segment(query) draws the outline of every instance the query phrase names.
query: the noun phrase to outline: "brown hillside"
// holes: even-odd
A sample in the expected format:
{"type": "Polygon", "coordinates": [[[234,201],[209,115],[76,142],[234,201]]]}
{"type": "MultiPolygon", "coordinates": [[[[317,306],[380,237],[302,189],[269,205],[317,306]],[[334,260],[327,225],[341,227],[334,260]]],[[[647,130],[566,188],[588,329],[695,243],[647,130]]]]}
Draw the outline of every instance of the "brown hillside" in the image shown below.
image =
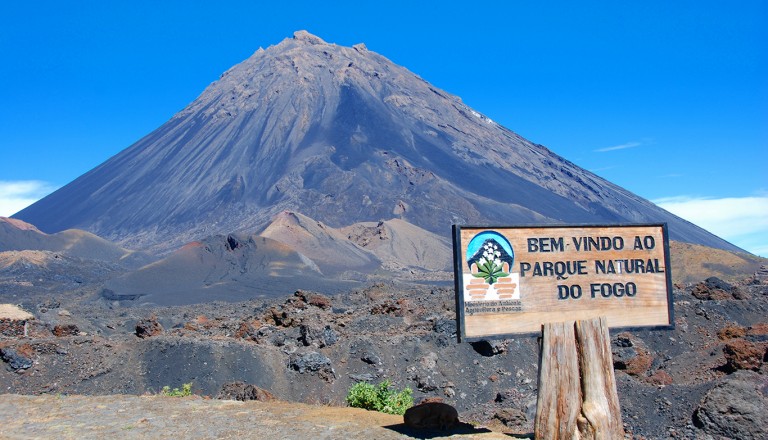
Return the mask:
{"type": "Polygon", "coordinates": [[[670,252],[673,282],[683,284],[697,282],[703,279],[714,276],[730,282],[735,282],[753,274],[759,270],[761,265],[768,265],[768,259],[745,253],[736,253],[694,244],[670,241],[670,252]]]}

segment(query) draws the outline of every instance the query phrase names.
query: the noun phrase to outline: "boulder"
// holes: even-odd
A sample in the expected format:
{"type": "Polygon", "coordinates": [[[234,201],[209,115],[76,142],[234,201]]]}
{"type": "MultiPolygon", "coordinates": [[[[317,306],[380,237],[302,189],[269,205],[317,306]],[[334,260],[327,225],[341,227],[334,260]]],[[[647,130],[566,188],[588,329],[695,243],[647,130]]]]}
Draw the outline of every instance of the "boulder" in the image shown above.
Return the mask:
{"type": "Polygon", "coordinates": [[[338,340],[338,336],[334,330],[328,325],[322,328],[302,324],[300,327],[300,334],[299,341],[305,346],[313,345],[319,348],[321,348],[335,344],[338,340]]]}
{"type": "Polygon", "coordinates": [[[758,370],[762,364],[766,351],[766,347],[762,344],[756,344],[741,338],[731,340],[725,344],[723,350],[726,360],[725,370],[729,371],[744,370],[758,370]]]}
{"type": "Polygon", "coordinates": [[[455,319],[439,318],[434,321],[433,327],[433,331],[437,333],[444,334],[455,338],[457,331],[457,327],[455,319]]]}
{"type": "Polygon", "coordinates": [[[479,340],[481,341],[470,342],[470,344],[475,351],[479,354],[485,357],[489,357],[502,354],[506,351],[507,347],[506,341],[496,340],[479,340]]]}
{"type": "Polygon", "coordinates": [[[517,403],[522,400],[523,394],[517,389],[512,388],[510,389],[502,390],[497,393],[494,401],[498,403],[511,402],[517,403]]]}
{"type": "Polygon", "coordinates": [[[644,377],[650,369],[653,363],[653,357],[641,341],[637,341],[628,333],[620,333],[612,340],[612,355],[614,368],[617,370],[624,370],[628,375],[644,377]]]}
{"type": "Polygon", "coordinates": [[[765,440],[768,429],[768,378],[755,372],[742,370],[728,376],[708,392],[694,413],[693,419],[695,426],[712,436],[719,438],[728,438],[746,440],[765,440]]]}
{"type": "Polygon", "coordinates": [[[34,362],[32,357],[33,353],[31,346],[25,344],[17,347],[5,347],[0,349],[0,358],[7,363],[10,370],[17,371],[23,371],[33,366],[34,362]]]}
{"type": "Polygon", "coordinates": [[[239,326],[237,331],[234,333],[234,337],[237,338],[244,339],[252,341],[258,341],[260,334],[259,330],[262,328],[262,323],[257,319],[247,319],[242,322],[239,326]]]}
{"type": "Polygon", "coordinates": [[[249,401],[253,400],[262,401],[269,401],[276,400],[276,397],[270,392],[254,385],[241,382],[234,382],[223,385],[221,390],[218,394],[216,398],[222,400],[226,400],[249,401]]]}
{"type": "Polygon", "coordinates": [[[752,342],[768,342],[768,323],[762,322],[760,323],[756,323],[751,326],[747,329],[746,335],[746,339],[752,342]]]}
{"type": "Polygon", "coordinates": [[[703,300],[724,300],[733,298],[732,293],[733,287],[724,281],[716,277],[710,277],[703,282],[699,283],[693,287],[691,294],[698,299],[703,300]]]}
{"type": "Polygon", "coordinates": [[[297,325],[299,321],[298,319],[295,319],[293,311],[287,308],[280,310],[272,306],[265,314],[263,318],[263,321],[268,324],[274,325],[278,327],[291,327],[297,325]]]}
{"type": "Polygon", "coordinates": [[[525,413],[521,410],[517,408],[505,408],[497,411],[493,417],[498,420],[504,425],[509,428],[513,428],[519,430],[527,426],[528,421],[525,413]]]}
{"type": "Polygon", "coordinates": [[[670,385],[674,382],[673,378],[669,374],[663,370],[657,370],[647,378],[647,382],[654,385],[664,385],[662,386],[670,385]]]}
{"type": "Polygon", "coordinates": [[[163,332],[163,328],[154,315],[149,318],[140,320],[136,325],[135,331],[135,335],[143,339],[146,338],[159,335],[163,332]]]}
{"type": "Polygon", "coordinates": [[[447,430],[455,427],[459,424],[458,413],[454,407],[446,403],[430,402],[414,406],[405,411],[404,418],[404,422],[407,427],[418,429],[434,429],[447,430]]]}
{"type": "Polygon", "coordinates": [[[367,373],[353,373],[348,375],[350,376],[349,377],[356,382],[372,382],[375,380],[375,376],[373,374],[367,373]]]}
{"type": "Polygon", "coordinates": [[[378,365],[382,363],[382,362],[379,356],[373,351],[369,349],[363,352],[360,358],[363,362],[364,362],[371,365],[378,365]]]}
{"type": "Polygon", "coordinates": [[[370,315],[387,315],[402,316],[402,308],[400,304],[395,301],[388,300],[381,303],[375,305],[371,308],[370,315]]]}
{"type": "Polygon", "coordinates": [[[719,339],[724,341],[736,338],[740,338],[745,336],[747,332],[747,329],[741,326],[737,325],[728,325],[719,330],[717,333],[719,339]]]}
{"type": "Polygon", "coordinates": [[[294,293],[294,295],[309,305],[320,308],[324,310],[329,310],[332,306],[332,302],[327,296],[317,293],[310,292],[299,290],[294,293]]]}
{"type": "Polygon", "coordinates": [[[72,336],[77,336],[80,332],[79,328],[74,324],[60,324],[62,325],[57,325],[53,327],[52,333],[57,337],[72,336]]]}
{"type": "Polygon", "coordinates": [[[315,374],[327,381],[331,381],[337,377],[332,367],[331,361],[328,357],[316,352],[307,352],[309,353],[297,354],[293,354],[289,359],[288,367],[303,374],[306,373],[315,374]]]}

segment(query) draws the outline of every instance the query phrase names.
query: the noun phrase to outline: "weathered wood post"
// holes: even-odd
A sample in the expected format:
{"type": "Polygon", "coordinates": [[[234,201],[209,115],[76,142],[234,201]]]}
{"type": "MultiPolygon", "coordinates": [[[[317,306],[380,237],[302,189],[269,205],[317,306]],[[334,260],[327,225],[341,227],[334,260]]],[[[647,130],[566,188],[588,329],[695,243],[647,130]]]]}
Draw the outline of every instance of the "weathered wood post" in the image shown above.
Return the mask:
{"type": "Polygon", "coordinates": [[[605,317],[572,322],[543,324],[540,358],[537,410],[535,422],[535,438],[548,440],[573,439],[600,439],[609,440],[622,439],[624,434],[612,361],[608,328],[605,317]]]}
{"type": "Polygon", "coordinates": [[[574,324],[570,322],[544,324],[540,350],[537,409],[535,423],[535,439],[571,439],[577,430],[577,418],[579,414],[581,398],[581,387],[579,381],[579,367],[574,324]]]}

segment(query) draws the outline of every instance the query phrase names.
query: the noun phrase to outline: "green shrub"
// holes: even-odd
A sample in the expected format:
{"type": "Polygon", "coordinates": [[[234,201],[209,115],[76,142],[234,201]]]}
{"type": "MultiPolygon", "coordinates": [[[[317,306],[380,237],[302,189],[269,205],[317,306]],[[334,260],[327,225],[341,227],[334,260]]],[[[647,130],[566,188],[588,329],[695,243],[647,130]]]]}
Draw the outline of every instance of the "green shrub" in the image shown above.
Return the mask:
{"type": "Polygon", "coordinates": [[[349,406],[391,414],[402,415],[409,408],[413,405],[412,390],[407,387],[401,391],[390,389],[390,382],[387,379],[377,386],[364,382],[359,382],[352,386],[348,392],[346,399],[349,406]]]}
{"type": "Polygon", "coordinates": [[[192,393],[191,388],[193,383],[189,383],[183,384],[181,389],[177,388],[172,389],[168,386],[164,386],[161,391],[160,395],[168,397],[183,397],[190,396],[192,393]]]}

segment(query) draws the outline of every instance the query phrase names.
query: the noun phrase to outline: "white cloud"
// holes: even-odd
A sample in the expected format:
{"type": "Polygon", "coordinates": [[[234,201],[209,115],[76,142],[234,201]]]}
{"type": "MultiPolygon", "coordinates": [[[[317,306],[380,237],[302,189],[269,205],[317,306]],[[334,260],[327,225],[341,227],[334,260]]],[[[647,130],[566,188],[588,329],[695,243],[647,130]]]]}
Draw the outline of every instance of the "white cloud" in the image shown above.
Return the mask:
{"type": "Polygon", "coordinates": [[[29,181],[0,181],[0,216],[8,216],[12,215],[54,191],[56,187],[46,182],[31,180],[29,181]]]}
{"type": "Polygon", "coordinates": [[[658,199],[653,201],[657,205],[755,254],[763,256],[768,256],[768,196],[732,197],[719,199],[702,197],[679,196],[658,199]]]}
{"type": "Polygon", "coordinates": [[[589,170],[590,172],[597,173],[603,171],[614,169],[617,167],[615,166],[607,166],[599,168],[594,168],[589,170]]]}
{"type": "Polygon", "coordinates": [[[643,145],[643,143],[641,142],[628,142],[626,143],[609,147],[602,148],[594,150],[594,152],[606,152],[625,149],[637,147],[643,145]]]}

